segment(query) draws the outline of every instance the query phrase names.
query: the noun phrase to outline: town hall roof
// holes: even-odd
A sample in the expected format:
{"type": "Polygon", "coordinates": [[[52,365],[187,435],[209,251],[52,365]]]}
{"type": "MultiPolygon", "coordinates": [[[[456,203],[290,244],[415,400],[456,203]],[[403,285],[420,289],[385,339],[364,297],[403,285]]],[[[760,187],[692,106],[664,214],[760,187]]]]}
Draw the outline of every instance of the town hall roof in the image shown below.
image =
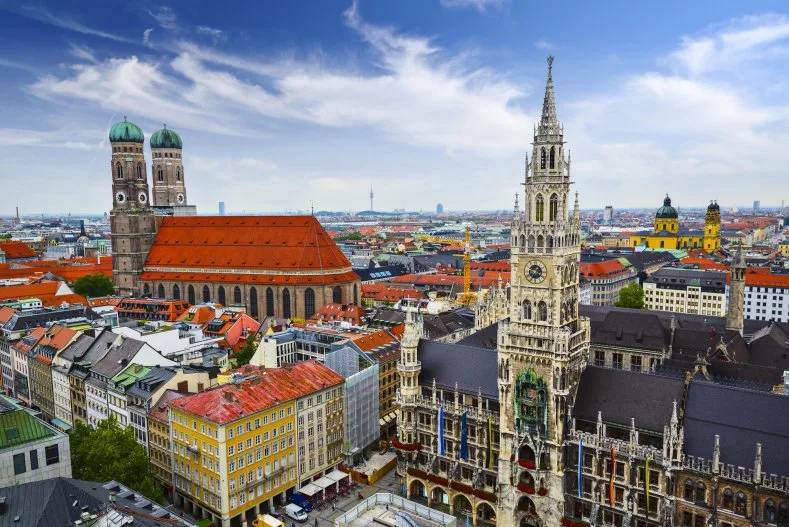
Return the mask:
{"type": "Polygon", "coordinates": [[[314,216],[192,216],[164,218],[147,258],[142,280],[160,280],[240,283],[268,285],[298,285],[342,283],[358,279],[349,262],[314,216]]]}

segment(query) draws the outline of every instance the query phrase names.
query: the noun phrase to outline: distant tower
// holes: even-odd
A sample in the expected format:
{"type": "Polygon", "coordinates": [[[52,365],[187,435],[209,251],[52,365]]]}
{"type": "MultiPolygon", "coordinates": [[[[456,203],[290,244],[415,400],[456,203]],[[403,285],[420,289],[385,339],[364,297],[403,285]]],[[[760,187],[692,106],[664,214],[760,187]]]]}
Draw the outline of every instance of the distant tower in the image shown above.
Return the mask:
{"type": "Polygon", "coordinates": [[[373,206],[373,202],[374,196],[372,184],[371,183],[370,192],[370,196],[369,194],[370,200],[370,211],[372,211],[374,210],[373,206]]]}
{"type": "Polygon", "coordinates": [[[744,324],[744,299],[745,275],[747,270],[747,266],[742,248],[742,244],[740,242],[731,267],[731,282],[729,288],[728,309],[726,325],[726,329],[737,331],[742,335],[744,324]]]}
{"type": "Polygon", "coordinates": [[[755,200],[753,203],[753,212],[759,212],[760,210],[760,202],[759,200],[755,200]]]}
{"type": "MultiPolygon", "coordinates": [[[[409,306],[406,311],[405,328],[401,344],[401,358],[397,365],[400,380],[397,396],[397,400],[399,404],[397,419],[398,432],[397,437],[400,442],[410,445],[418,445],[417,414],[418,403],[417,399],[421,393],[419,378],[421,367],[417,351],[423,328],[422,317],[417,307],[409,306]]],[[[405,449],[402,455],[408,456],[407,465],[416,462],[417,448],[411,454],[405,449]]]]}
{"type": "Polygon", "coordinates": [[[182,141],[179,135],[165,125],[164,128],[153,133],[150,139],[150,143],[152,154],[153,188],[153,206],[158,207],[187,206],[184,170],[182,162],[182,141]]]}
{"type": "Polygon", "coordinates": [[[443,214],[444,210],[444,207],[442,203],[438,203],[436,207],[436,213],[439,214],[443,214]]]}
{"type": "Polygon", "coordinates": [[[603,219],[604,223],[608,225],[613,223],[613,208],[611,205],[607,205],[604,210],[603,217],[603,219]]]}
{"type": "Polygon", "coordinates": [[[225,202],[221,201],[219,202],[218,203],[218,213],[220,216],[224,216],[225,214],[225,202]]]}
{"type": "Polygon", "coordinates": [[[141,293],[138,281],[143,269],[155,232],[153,215],[150,207],[147,177],[143,146],[144,136],[140,127],[125,120],[115,124],[110,130],[109,137],[112,147],[111,171],[112,177],[113,205],[110,215],[111,236],[113,259],[113,278],[116,294],[123,296],[135,296],[141,293]]]}
{"type": "Polygon", "coordinates": [[[720,212],[720,208],[716,201],[712,201],[707,209],[705,219],[703,246],[706,253],[712,253],[716,251],[720,248],[720,229],[721,225],[720,212]]]}

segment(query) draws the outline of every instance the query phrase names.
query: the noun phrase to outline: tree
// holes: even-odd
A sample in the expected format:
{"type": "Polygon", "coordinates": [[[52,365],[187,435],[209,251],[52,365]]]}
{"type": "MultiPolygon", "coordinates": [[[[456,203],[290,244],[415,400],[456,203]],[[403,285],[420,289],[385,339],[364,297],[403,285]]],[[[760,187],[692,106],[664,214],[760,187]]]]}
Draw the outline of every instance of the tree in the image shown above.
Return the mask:
{"type": "Polygon", "coordinates": [[[113,282],[103,274],[98,273],[96,274],[86,275],[76,280],[73,290],[78,294],[87,297],[96,297],[112,295],[114,292],[113,282]]]}
{"type": "Polygon", "coordinates": [[[255,340],[254,335],[250,335],[245,344],[233,357],[236,368],[243,365],[249,364],[254,355],[257,350],[257,343],[255,340]]]}
{"type": "Polygon", "coordinates": [[[638,309],[644,309],[644,294],[643,289],[637,282],[633,282],[620,290],[619,299],[615,304],[616,307],[620,307],[638,309]]]}
{"type": "Polygon", "coordinates": [[[75,426],[69,433],[73,477],[77,479],[100,482],[117,481],[152,500],[163,503],[164,497],[161,489],[154,481],[149,469],[149,459],[144,446],[137,441],[131,427],[121,428],[113,416],[101,422],[94,429],[78,421],[75,426]]]}

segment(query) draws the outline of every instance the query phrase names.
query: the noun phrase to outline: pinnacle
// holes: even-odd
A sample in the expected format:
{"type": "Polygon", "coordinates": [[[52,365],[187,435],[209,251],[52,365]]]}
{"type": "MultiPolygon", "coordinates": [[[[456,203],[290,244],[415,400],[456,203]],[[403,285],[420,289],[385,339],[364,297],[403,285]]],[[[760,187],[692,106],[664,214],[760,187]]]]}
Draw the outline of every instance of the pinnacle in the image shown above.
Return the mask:
{"type": "Polygon", "coordinates": [[[553,56],[547,57],[548,71],[542,113],[538,129],[537,135],[556,135],[560,133],[556,109],[552,73],[553,56]]]}

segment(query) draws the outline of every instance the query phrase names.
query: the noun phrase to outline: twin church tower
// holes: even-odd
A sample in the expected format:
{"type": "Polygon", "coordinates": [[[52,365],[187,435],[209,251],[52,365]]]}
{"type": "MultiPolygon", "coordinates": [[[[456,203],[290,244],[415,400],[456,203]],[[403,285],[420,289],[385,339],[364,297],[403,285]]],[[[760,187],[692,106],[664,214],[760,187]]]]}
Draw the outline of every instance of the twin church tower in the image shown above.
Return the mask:
{"type": "Polygon", "coordinates": [[[139,291],[137,282],[142,271],[156,232],[156,217],[179,215],[195,215],[195,208],[187,205],[184,168],[182,162],[182,141],[178,134],[166,127],[153,133],[150,139],[153,178],[152,193],[149,193],[148,175],[144,152],[144,135],[141,128],[125,119],[113,125],[109,133],[112,150],[111,166],[112,178],[113,206],[110,215],[113,250],[113,278],[116,288],[116,294],[123,296],[136,295],[139,291]]]}

